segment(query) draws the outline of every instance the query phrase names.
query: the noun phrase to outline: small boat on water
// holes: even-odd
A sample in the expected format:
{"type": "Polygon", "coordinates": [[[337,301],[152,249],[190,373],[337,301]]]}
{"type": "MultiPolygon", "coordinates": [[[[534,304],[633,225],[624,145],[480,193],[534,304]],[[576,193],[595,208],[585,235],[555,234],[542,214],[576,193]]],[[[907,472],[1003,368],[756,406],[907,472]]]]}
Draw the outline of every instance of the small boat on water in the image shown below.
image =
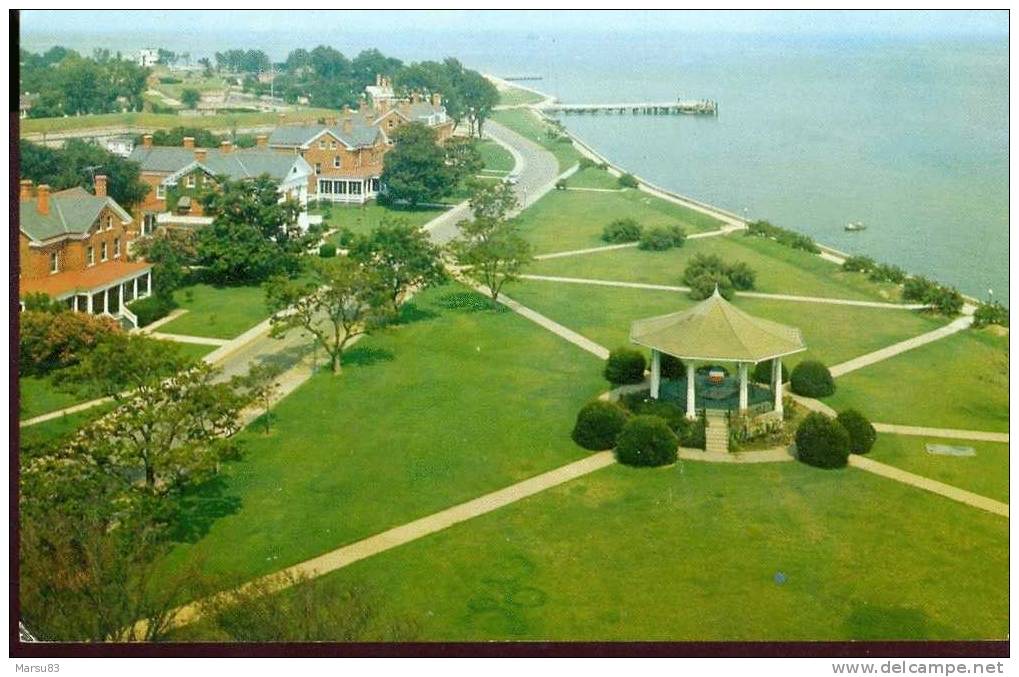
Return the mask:
{"type": "Polygon", "coordinates": [[[856,232],[865,230],[866,228],[862,221],[857,221],[855,222],[849,222],[844,226],[844,230],[850,232],[856,232]]]}

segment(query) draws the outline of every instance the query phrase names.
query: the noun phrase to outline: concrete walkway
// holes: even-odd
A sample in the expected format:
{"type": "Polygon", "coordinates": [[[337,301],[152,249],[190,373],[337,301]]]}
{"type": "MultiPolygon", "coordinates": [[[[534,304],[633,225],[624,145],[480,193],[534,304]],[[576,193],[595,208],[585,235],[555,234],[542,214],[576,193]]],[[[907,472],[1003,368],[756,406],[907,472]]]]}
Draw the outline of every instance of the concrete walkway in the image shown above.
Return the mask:
{"type": "Polygon", "coordinates": [[[179,308],[173,310],[164,317],[146,326],[139,329],[131,330],[134,332],[143,334],[147,334],[172,321],[189,312],[188,309],[183,309],[179,308]]]}
{"type": "MultiPolygon", "coordinates": [[[[633,248],[638,246],[638,242],[607,245],[588,248],[543,254],[534,256],[534,260],[542,260],[582,255],[598,253],[628,248],[633,248]]],[[[743,227],[727,226],[720,229],[695,233],[686,236],[686,239],[698,239],[722,236],[735,232],[743,230],[743,227]]],[[[602,189],[584,189],[587,190],[604,190],[602,189]]],[[[580,189],[569,189],[572,190],[582,190],[580,189]]]]}
{"type": "Polygon", "coordinates": [[[838,377],[888,359],[900,354],[946,337],[968,328],[973,322],[972,316],[962,316],[947,325],[932,331],[919,335],[865,355],[853,359],[830,368],[831,376],[838,377]]]}
{"type": "Polygon", "coordinates": [[[1008,518],[1009,514],[1009,506],[1004,503],[949,485],[884,464],[856,454],[851,454],[849,460],[850,466],[869,472],[940,495],[955,501],[1008,518]]]}
{"type": "Polygon", "coordinates": [[[182,343],[204,345],[209,345],[221,347],[231,342],[227,339],[219,339],[207,337],[184,335],[150,331],[146,333],[153,338],[182,343]]]}
{"type": "Polygon", "coordinates": [[[731,452],[719,453],[681,447],[678,451],[678,457],[683,460],[714,463],[743,464],[769,463],[794,461],[795,459],[786,447],[778,447],[757,451],[731,452]]]}
{"type": "Polygon", "coordinates": [[[871,423],[877,432],[911,436],[917,436],[1005,443],[1009,443],[1009,434],[1000,432],[911,426],[881,423],[871,423]]]}
{"type": "Polygon", "coordinates": [[[611,193],[616,193],[625,192],[626,189],[607,189],[603,188],[583,187],[573,187],[567,186],[565,190],[574,191],[588,192],[611,193]]]}
{"type": "MultiPolygon", "coordinates": [[[[594,453],[582,459],[463,503],[388,530],[292,566],[260,579],[275,584],[277,589],[282,589],[283,576],[290,575],[315,578],[340,569],[359,561],[405,544],[498,509],[609,466],[615,463],[612,451],[594,453]]],[[[178,608],[172,614],[169,627],[178,627],[197,620],[201,612],[201,601],[178,608]]]]}

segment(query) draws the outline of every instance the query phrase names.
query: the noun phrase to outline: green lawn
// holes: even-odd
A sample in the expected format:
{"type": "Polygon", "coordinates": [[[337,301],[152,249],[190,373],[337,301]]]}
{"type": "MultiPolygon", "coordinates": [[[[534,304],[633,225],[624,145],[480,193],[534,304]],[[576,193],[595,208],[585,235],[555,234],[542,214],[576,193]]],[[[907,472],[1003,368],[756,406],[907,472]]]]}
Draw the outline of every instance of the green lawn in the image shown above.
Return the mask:
{"type": "Polygon", "coordinates": [[[20,401],[20,420],[26,420],[47,413],[70,407],[87,399],[72,393],[57,389],[53,382],[53,374],[44,377],[20,376],[18,380],[20,401]]]}
{"type": "Polygon", "coordinates": [[[27,427],[19,428],[19,445],[22,450],[26,448],[46,443],[52,443],[70,435],[83,426],[110,411],[113,407],[112,403],[101,405],[72,414],[66,415],[27,427]]]}
{"type": "Polygon", "coordinates": [[[493,172],[498,172],[509,173],[514,169],[515,163],[514,159],[511,153],[500,145],[490,140],[483,140],[478,143],[478,149],[481,155],[486,170],[493,170],[493,172]]]}
{"type": "Polygon", "coordinates": [[[1005,502],[1009,501],[1009,445],[1005,443],[980,442],[967,440],[928,438],[888,434],[879,434],[876,444],[868,454],[869,458],[985,496],[1005,502]],[[927,443],[955,446],[972,447],[977,455],[969,457],[960,457],[931,454],[926,451],[927,443]]]}
{"type": "MultiPolygon", "coordinates": [[[[690,259],[698,253],[714,254],[729,262],[744,261],[756,272],[755,291],[874,301],[899,301],[899,292],[891,286],[872,283],[858,273],[842,272],[840,266],[805,252],[790,249],[770,240],[734,234],[732,235],[689,240],[681,248],[662,252],[648,252],[633,248],[538,261],[530,267],[528,273],[669,285],[682,285],[683,273],[690,259]]],[[[537,233],[530,236],[539,242],[539,252],[572,249],[580,242],[579,234],[563,235],[556,246],[556,229],[565,230],[569,225],[546,218],[536,224],[537,233]]],[[[588,233],[583,242],[586,246],[606,245],[598,238],[602,226],[616,216],[597,217],[592,215],[590,219],[598,219],[587,227],[576,226],[577,230],[588,233]]],[[[570,194],[592,202],[599,194],[575,192],[570,194]]],[[[633,216],[643,223],[651,223],[634,212],[633,216]]],[[[621,194],[603,194],[611,198],[629,193],[621,194]]]]}
{"type": "MultiPolygon", "coordinates": [[[[801,328],[808,351],[785,358],[785,363],[791,367],[804,358],[818,359],[831,366],[938,327],[945,321],[912,311],[742,298],[736,298],[735,305],[749,314],[801,328]],[[855,327],[856,331],[847,331],[846,327],[855,327]]],[[[694,302],[685,293],[595,286],[541,281],[523,281],[507,286],[507,295],[610,349],[629,344],[629,327],[634,320],[684,310],[693,306],[694,302]]]]}
{"type": "MultiPolygon", "coordinates": [[[[397,209],[380,205],[373,201],[362,205],[332,205],[329,209],[329,217],[324,219],[323,223],[330,228],[346,228],[358,234],[366,234],[379,225],[382,221],[403,220],[412,225],[422,226],[443,213],[444,209],[438,208],[397,209]]],[[[323,210],[317,207],[310,213],[321,214],[323,210]]],[[[338,234],[329,238],[332,242],[337,242],[338,234]]]]}
{"type": "Polygon", "coordinates": [[[264,292],[260,286],[217,287],[205,284],[196,284],[176,290],[173,296],[179,307],[188,312],[158,328],[158,332],[226,339],[232,339],[267,318],[269,314],[265,301],[264,292]],[[188,300],[189,290],[193,296],[188,300]]]}
{"type": "Polygon", "coordinates": [[[540,102],[545,98],[540,95],[533,92],[512,86],[499,91],[499,104],[513,106],[527,104],[535,104],[540,102]]]}
{"type": "Polygon", "coordinates": [[[1009,420],[1008,375],[1008,339],[982,331],[967,330],[839,377],[835,395],[824,400],[837,409],[855,407],[874,420],[884,423],[1007,432],[1009,420]]]}
{"type": "MultiPolygon", "coordinates": [[[[24,119],[20,121],[20,131],[21,135],[36,133],[50,133],[93,128],[119,126],[144,127],[150,129],[168,129],[184,125],[194,127],[223,129],[271,124],[277,123],[279,118],[277,113],[250,112],[252,113],[228,113],[205,116],[191,116],[185,117],[173,114],[139,113],[118,113],[65,117],[24,119]]],[[[286,118],[289,123],[302,122],[311,122],[330,114],[335,115],[335,111],[317,108],[289,110],[286,118]]]]}
{"type": "Polygon", "coordinates": [[[616,190],[620,189],[618,181],[618,177],[614,176],[607,171],[596,167],[589,167],[579,171],[567,179],[567,184],[569,188],[586,188],[609,189],[616,190]]]}
{"type": "Polygon", "coordinates": [[[1005,639],[1008,632],[1008,520],[858,470],[822,471],[794,463],[740,466],[688,463],[652,471],[615,466],[334,572],[312,583],[325,604],[349,586],[359,585],[382,596],[386,622],[394,618],[415,622],[424,641],[497,640],[730,640],[1005,639]]]}
{"type": "MultiPolygon", "coordinates": [[[[454,285],[425,292],[414,301],[407,316],[412,320],[352,348],[343,375],[319,374],[275,407],[278,421],[270,437],[256,430],[241,435],[247,450],[245,459],[224,468],[225,496],[236,497],[240,509],[215,521],[207,535],[192,546],[181,546],[166,564],[177,567],[184,558],[198,558],[207,572],[233,582],[271,571],[505,486],[586,455],[569,436],[578,407],[603,389],[599,360],[508,310],[486,310],[482,298],[454,285]]],[[[201,494],[195,501],[215,511],[223,500],[201,494]]]]}
{"type": "MultiPolygon", "coordinates": [[[[720,223],[713,218],[681,206],[634,190],[607,193],[606,192],[567,191],[552,191],[517,217],[523,234],[534,246],[538,254],[601,246],[608,244],[600,239],[604,227],[618,218],[632,217],[645,226],[666,225],[680,225],[689,233],[718,229],[720,223]]],[[[604,254],[593,254],[581,258],[598,258],[604,254]]],[[[543,268],[548,264],[543,262],[539,266],[543,268]]]]}
{"type": "Polygon", "coordinates": [[[529,109],[495,110],[491,116],[492,120],[509,128],[550,151],[554,154],[558,162],[561,173],[579,162],[581,155],[570,142],[556,141],[548,137],[547,132],[551,127],[529,109]]]}

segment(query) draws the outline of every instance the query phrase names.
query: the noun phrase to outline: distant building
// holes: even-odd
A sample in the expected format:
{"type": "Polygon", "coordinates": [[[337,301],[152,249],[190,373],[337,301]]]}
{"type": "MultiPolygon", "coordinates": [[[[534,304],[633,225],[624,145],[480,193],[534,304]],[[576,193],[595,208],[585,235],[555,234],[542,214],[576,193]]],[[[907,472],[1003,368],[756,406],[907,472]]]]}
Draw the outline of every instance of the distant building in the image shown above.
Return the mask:
{"type": "Polygon", "coordinates": [[[108,138],[103,143],[104,147],[111,153],[125,158],[129,156],[134,148],[134,138],[130,136],[117,136],[108,138]]]}
{"type": "Polygon", "coordinates": [[[159,57],[158,49],[146,48],[138,51],[135,56],[135,60],[136,64],[142,67],[151,67],[158,63],[159,57]]]}
{"type": "Polygon", "coordinates": [[[38,98],[38,94],[25,93],[19,96],[19,117],[23,119],[27,118],[34,103],[38,98]]]}

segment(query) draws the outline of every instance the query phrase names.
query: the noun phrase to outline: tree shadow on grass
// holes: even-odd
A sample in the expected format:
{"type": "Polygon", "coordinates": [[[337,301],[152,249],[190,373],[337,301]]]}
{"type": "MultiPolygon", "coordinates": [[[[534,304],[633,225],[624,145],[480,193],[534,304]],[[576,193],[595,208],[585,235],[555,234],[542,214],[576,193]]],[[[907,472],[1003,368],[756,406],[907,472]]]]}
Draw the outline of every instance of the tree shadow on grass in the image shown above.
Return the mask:
{"type": "Polygon", "coordinates": [[[178,498],[175,524],[172,534],[173,539],[180,542],[194,543],[206,535],[214,522],[239,510],[242,503],[240,496],[226,495],[227,484],[222,476],[217,476],[187,491],[178,498]]]}
{"type": "Polygon", "coordinates": [[[398,315],[389,324],[393,326],[399,326],[411,324],[417,322],[431,320],[440,316],[437,312],[422,307],[413,302],[407,302],[401,306],[398,315]]]}
{"type": "Polygon", "coordinates": [[[270,365],[278,367],[284,371],[289,369],[295,366],[305,358],[314,352],[315,346],[312,342],[307,344],[295,345],[288,347],[281,351],[257,356],[251,360],[251,365],[270,365]]]}
{"type": "Polygon", "coordinates": [[[501,313],[510,312],[508,308],[493,301],[489,298],[475,292],[466,291],[446,294],[438,300],[438,306],[457,312],[464,313],[489,312],[501,313]]]}
{"type": "Polygon", "coordinates": [[[343,364],[346,366],[369,366],[383,362],[389,362],[395,360],[395,353],[386,349],[372,346],[358,345],[343,353],[343,364]]]}
{"type": "Polygon", "coordinates": [[[929,639],[935,636],[944,636],[945,628],[932,624],[926,613],[921,609],[914,607],[891,606],[891,607],[864,605],[856,605],[845,621],[845,630],[852,640],[911,640],[929,639]]]}

